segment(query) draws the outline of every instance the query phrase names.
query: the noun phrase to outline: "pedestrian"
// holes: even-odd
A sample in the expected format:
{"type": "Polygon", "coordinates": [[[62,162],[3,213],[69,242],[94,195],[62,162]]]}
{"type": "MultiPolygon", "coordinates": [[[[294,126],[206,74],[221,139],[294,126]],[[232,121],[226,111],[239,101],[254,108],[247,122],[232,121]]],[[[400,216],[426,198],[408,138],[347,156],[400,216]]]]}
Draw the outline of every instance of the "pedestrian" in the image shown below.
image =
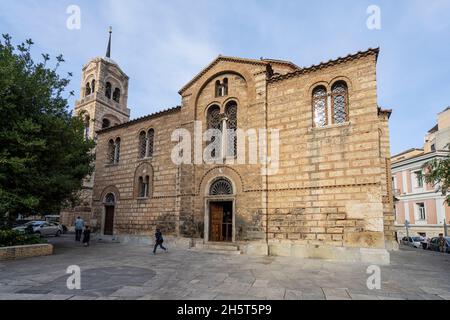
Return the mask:
{"type": "Polygon", "coordinates": [[[166,253],[167,251],[167,250],[163,245],[164,240],[161,232],[160,229],[156,229],[155,238],[155,243],[154,247],[153,254],[156,254],[156,250],[159,245],[166,253]]]}
{"type": "Polygon", "coordinates": [[[445,252],[446,241],[442,233],[440,233],[439,236],[438,241],[439,251],[443,253],[445,252]]]}
{"type": "Polygon", "coordinates": [[[83,233],[83,241],[82,241],[85,247],[88,247],[89,246],[91,230],[90,230],[89,226],[86,226],[83,233]]]}
{"type": "Polygon", "coordinates": [[[75,240],[77,241],[81,241],[81,236],[83,231],[84,225],[84,221],[79,215],[75,221],[75,240]]]}

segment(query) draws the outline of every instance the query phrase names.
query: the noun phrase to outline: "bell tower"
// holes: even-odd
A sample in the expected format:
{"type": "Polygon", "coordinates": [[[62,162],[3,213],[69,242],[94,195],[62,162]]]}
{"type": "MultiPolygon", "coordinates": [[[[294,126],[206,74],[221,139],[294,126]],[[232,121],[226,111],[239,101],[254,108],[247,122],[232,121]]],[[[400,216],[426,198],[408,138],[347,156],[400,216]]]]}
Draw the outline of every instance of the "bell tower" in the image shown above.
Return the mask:
{"type": "Polygon", "coordinates": [[[116,62],[111,59],[111,46],[112,30],[110,26],[108,45],[105,57],[96,57],[83,66],[82,75],[80,98],[75,105],[75,114],[83,114],[85,121],[85,136],[95,140],[95,132],[101,129],[120,124],[129,121],[130,115],[130,110],[127,106],[129,77],[124,73],[116,62]]]}
{"type": "MultiPolygon", "coordinates": [[[[76,101],[74,110],[76,115],[82,114],[85,124],[85,137],[96,140],[96,131],[123,123],[129,121],[130,115],[130,110],[127,106],[128,90],[128,85],[129,77],[124,73],[116,62],[111,59],[111,46],[112,30],[110,27],[109,32],[109,38],[106,55],[102,57],[97,57],[90,60],[82,69],[80,99],[76,101]]],[[[92,198],[92,194],[95,172],[90,176],[85,178],[79,195],[81,202],[79,206],[72,208],[66,208],[60,212],[60,222],[67,226],[72,226],[75,218],[81,216],[87,223],[91,223],[92,198]]]]}

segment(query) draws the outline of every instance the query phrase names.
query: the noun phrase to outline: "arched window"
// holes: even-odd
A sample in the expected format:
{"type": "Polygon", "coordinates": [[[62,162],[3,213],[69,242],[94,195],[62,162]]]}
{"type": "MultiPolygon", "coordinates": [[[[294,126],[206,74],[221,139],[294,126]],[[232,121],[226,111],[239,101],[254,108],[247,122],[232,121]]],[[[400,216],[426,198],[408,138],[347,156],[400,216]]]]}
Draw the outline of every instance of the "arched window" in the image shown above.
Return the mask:
{"type": "Polygon", "coordinates": [[[89,96],[91,93],[91,89],[90,84],[91,83],[87,82],[85,88],[85,96],[89,96]]]}
{"type": "Polygon", "coordinates": [[[95,91],[95,86],[96,82],[94,78],[91,83],[91,90],[93,94],[95,91]]]}
{"type": "Polygon", "coordinates": [[[222,88],[223,96],[227,96],[228,94],[228,78],[225,78],[223,81],[222,88]]]}
{"type": "Polygon", "coordinates": [[[120,89],[118,88],[116,88],[113,93],[113,100],[119,103],[120,101],[120,89]]]}
{"type": "Polygon", "coordinates": [[[145,131],[142,131],[139,135],[139,158],[143,159],[144,158],[146,157],[147,151],[147,135],[145,131]]]}
{"type": "Polygon", "coordinates": [[[86,116],[84,121],[85,129],[84,131],[85,139],[89,139],[90,133],[90,117],[88,116],[86,116]]]}
{"type": "Polygon", "coordinates": [[[115,147],[114,160],[114,164],[118,164],[120,160],[120,145],[121,141],[120,138],[117,138],[115,142],[115,147]]]}
{"type": "Polygon", "coordinates": [[[147,140],[148,146],[147,156],[149,157],[153,157],[154,149],[154,129],[150,129],[148,132],[147,140]]]}
{"type": "Polygon", "coordinates": [[[228,95],[228,80],[229,79],[225,78],[224,79],[222,82],[219,80],[216,81],[215,86],[215,96],[218,97],[222,97],[228,95]]]}
{"type": "Polygon", "coordinates": [[[139,177],[138,181],[139,187],[139,195],[137,195],[141,198],[147,198],[149,195],[149,176],[144,176],[146,177],[139,177]]]}
{"type": "Polygon", "coordinates": [[[111,206],[115,205],[116,200],[115,199],[115,195],[113,193],[109,193],[105,196],[104,203],[105,205],[109,205],[111,206]]]}
{"type": "Polygon", "coordinates": [[[211,184],[209,192],[209,194],[214,196],[221,195],[231,195],[233,194],[233,190],[231,182],[228,179],[224,178],[219,178],[211,184]]]}
{"type": "Polygon", "coordinates": [[[217,80],[215,84],[215,97],[220,97],[221,95],[220,96],[221,89],[221,85],[220,80],[217,80]]]}
{"type": "Polygon", "coordinates": [[[109,165],[110,164],[114,164],[115,156],[115,144],[113,139],[110,139],[108,145],[108,157],[107,157],[109,165]]]}
{"type": "Polygon", "coordinates": [[[227,120],[227,155],[237,157],[237,131],[238,127],[237,120],[237,104],[235,101],[231,101],[226,105],[225,112],[227,120]]]}
{"type": "Polygon", "coordinates": [[[108,119],[104,118],[102,121],[102,129],[104,129],[110,127],[110,121],[108,119]]]}
{"type": "MultiPolygon", "coordinates": [[[[208,129],[216,129],[221,130],[222,126],[222,124],[220,112],[220,107],[216,105],[212,105],[208,110],[207,115],[207,125],[208,129]]],[[[215,158],[217,153],[221,154],[220,153],[220,150],[215,150],[215,149],[211,151],[211,158],[215,158]]],[[[212,137],[211,142],[212,143],[214,142],[216,137],[212,137]]]]}
{"type": "Polygon", "coordinates": [[[339,124],[348,121],[348,89],[347,84],[343,81],[337,81],[332,87],[332,94],[333,116],[333,123],[339,124]]]}
{"type": "Polygon", "coordinates": [[[105,92],[105,96],[109,99],[111,99],[111,96],[112,86],[110,82],[107,82],[106,85],[105,92]]]}
{"type": "Polygon", "coordinates": [[[327,92],[325,87],[323,86],[319,86],[314,89],[313,94],[313,111],[314,125],[317,127],[322,127],[327,125],[327,92]]]}

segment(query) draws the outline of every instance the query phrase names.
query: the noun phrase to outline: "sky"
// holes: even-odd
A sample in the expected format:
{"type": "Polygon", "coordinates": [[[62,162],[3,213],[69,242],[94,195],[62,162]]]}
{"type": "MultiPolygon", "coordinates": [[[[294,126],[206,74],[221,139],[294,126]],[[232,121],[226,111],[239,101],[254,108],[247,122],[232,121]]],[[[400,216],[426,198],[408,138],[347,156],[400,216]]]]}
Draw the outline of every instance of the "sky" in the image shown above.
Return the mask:
{"type": "MultiPolygon", "coordinates": [[[[412,147],[422,147],[425,133],[436,124],[437,114],[450,105],[450,0],[389,0],[385,1],[365,0],[229,0],[225,1],[203,0],[146,0],[98,0],[94,1],[36,0],[0,0],[0,33],[9,33],[16,44],[30,38],[34,41],[33,55],[38,61],[42,52],[54,56],[62,53],[66,61],[60,69],[61,74],[72,71],[74,75],[67,91],[74,90],[78,99],[80,93],[81,67],[92,58],[105,55],[109,25],[113,27],[112,57],[130,77],[128,102],[132,119],[180,104],[179,89],[220,54],[257,59],[261,57],[288,60],[302,67],[312,65],[372,47],[381,47],[377,70],[378,104],[384,108],[393,110],[390,125],[392,155],[412,147]],[[66,11],[70,5],[78,5],[81,15],[79,29],[67,29],[67,21],[71,14],[66,11]],[[367,10],[372,4],[380,8],[380,29],[369,29],[366,24],[371,15],[367,10]]],[[[76,98],[70,98],[69,102],[72,108],[76,98]]]]}

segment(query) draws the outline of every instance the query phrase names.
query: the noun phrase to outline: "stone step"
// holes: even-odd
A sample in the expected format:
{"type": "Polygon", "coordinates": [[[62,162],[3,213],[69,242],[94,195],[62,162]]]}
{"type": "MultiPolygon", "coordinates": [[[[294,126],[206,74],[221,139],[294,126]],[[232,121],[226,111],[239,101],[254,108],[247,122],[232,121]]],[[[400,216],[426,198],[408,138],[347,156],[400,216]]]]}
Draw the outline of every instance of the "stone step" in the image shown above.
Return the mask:
{"type": "Polygon", "coordinates": [[[220,250],[214,249],[216,250],[204,249],[194,248],[196,247],[189,249],[190,251],[197,252],[212,254],[216,254],[233,255],[240,255],[242,254],[241,251],[237,250],[234,251],[230,250],[220,250]]]}
{"type": "Polygon", "coordinates": [[[195,248],[197,249],[204,250],[209,250],[228,251],[239,251],[239,246],[235,244],[229,243],[231,244],[225,243],[208,243],[206,244],[196,244],[195,248]]]}

